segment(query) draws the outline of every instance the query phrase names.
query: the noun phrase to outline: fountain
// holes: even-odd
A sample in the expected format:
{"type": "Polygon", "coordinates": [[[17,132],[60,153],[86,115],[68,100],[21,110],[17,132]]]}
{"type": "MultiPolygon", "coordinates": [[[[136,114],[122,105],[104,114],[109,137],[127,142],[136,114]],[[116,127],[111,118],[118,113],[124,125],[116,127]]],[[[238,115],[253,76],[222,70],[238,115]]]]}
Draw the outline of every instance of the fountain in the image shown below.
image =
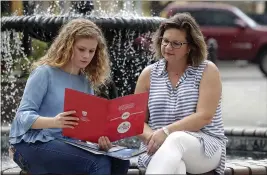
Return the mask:
{"type": "MultiPolygon", "coordinates": [[[[71,19],[81,17],[89,19],[95,22],[103,31],[106,38],[111,58],[112,66],[112,75],[114,84],[117,88],[117,93],[114,93],[114,86],[104,87],[99,95],[108,98],[113,98],[133,93],[136,81],[143,68],[153,62],[153,55],[149,47],[149,42],[153,33],[163,19],[158,17],[144,17],[125,13],[132,7],[126,4],[123,11],[119,11],[121,15],[102,15],[99,18],[99,11],[92,11],[90,15],[86,14],[77,14],[77,13],[65,15],[38,14],[27,16],[19,16],[1,17],[2,25],[2,29],[1,34],[2,38],[1,83],[1,104],[2,108],[1,112],[2,132],[1,131],[2,139],[2,156],[6,162],[3,170],[16,165],[7,158],[7,149],[8,145],[7,138],[9,126],[14,116],[22,94],[28,74],[29,67],[31,63],[37,56],[32,56],[42,54],[56,35],[60,26],[71,19]],[[37,44],[39,48],[30,49],[28,48],[37,44]]],[[[250,130],[244,129],[226,128],[225,132],[229,139],[228,146],[228,159],[231,160],[262,159],[267,157],[267,130],[254,129],[250,130]],[[243,154],[239,155],[240,151],[243,154]]],[[[139,147],[139,141],[135,137],[118,142],[122,144],[133,147],[139,147]]]]}

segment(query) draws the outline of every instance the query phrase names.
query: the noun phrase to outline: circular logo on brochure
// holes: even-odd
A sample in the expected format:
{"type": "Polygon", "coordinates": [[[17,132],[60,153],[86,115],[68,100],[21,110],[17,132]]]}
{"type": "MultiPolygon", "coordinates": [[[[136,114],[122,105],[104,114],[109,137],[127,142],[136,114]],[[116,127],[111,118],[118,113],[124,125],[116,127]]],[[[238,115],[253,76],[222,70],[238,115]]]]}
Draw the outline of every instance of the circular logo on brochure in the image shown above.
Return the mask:
{"type": "Polygon", "coordinates": [[[131,123],[127,121],[123,122],[118,126],[117,131],[120,133],[125,133],[130,129],[131,125],[131,123]]]}
{"type": "Polygon", "coordinates": [[[81,119],[82,121],[86,121],[86,122],[90,120],[87,118],[87,111],[82,111],[82,115],[81,119]]]}
{"type": "Polygon", "coordinates": [[[121,117],[124,121],[126,119],[129,118],[130,114],[129,112],[124,112],[121,117]]]}

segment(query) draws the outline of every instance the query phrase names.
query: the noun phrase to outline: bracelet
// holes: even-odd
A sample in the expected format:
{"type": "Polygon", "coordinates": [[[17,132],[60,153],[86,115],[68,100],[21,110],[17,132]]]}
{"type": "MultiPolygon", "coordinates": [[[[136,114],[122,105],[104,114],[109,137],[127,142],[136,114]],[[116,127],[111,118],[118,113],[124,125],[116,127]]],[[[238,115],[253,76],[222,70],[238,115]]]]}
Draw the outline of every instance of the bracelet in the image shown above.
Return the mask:
{"type": "Polygon", "coordinates": [[[165,127],[162,127],[164,133],[168,136],[170,135],[170,134],[169,130],[165,127]]]}

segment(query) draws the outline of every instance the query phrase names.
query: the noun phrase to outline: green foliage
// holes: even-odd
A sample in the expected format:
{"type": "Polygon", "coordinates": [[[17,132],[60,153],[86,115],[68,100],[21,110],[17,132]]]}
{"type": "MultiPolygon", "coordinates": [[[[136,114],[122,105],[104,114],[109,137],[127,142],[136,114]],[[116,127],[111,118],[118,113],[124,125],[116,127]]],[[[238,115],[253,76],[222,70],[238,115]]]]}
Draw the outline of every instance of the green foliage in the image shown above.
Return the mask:
{"type": "Polygon", "coordinates": [[[7,77],[10,75],[14,74],[17,76],[21,77],[25,77],[27,78],[30,72],[30,68],[33,62],[45,55],[48,49],[49,48],[48,43],[35,39],[32,39],[31,42],[31,52],[29,56],[25,55],[22,54],[21,48],[17,48],[14,43],[15,41],[16,40],[11,40],[10,43],[11,49],[11,53],[12,61],[7,64],[6,62],[1,63],[2,69],[1,71],[2,75],[2,79],[3,77],[7,77]]]}
{"type": "Polygon", "coordinates": [[[32,52],[31,56],[33,60],[36,60],[45,55],[45,54],[48,49],[48,45],[47,43],[36,39],[32,39],[32,52]]]}
{"type": "MultiPolygon", "coordinates": [[[[39,59],[46,54],[47,51],[49,47],[48,48],[48,43],[35,39],[32,39],[32,51],[30,56],[26,59],[21,59],[22,61],[19,66],[24,65],[25,65],[26,68],[27,66],[26,70],[23,70],[23,77],[28,77],[28,76],[30,72],[30,68],[33,62],[39,59]]],[[[20,66],[19,70],[21,68],[20,66]]]]}

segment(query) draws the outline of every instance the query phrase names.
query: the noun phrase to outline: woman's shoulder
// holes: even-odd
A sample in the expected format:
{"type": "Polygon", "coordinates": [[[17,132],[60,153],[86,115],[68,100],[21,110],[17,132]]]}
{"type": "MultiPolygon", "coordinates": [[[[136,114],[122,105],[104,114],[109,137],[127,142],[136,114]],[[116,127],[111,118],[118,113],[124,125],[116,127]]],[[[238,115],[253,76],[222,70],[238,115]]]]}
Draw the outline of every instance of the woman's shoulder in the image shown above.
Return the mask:
{"type": "Polygon", "coordinates": [[[217,66],[212,62],[208,60],[206,60],[202,62],[198,67],[193,67],[195,68],[191,69],[192,74],[196,76],[196,80],[197,79],[199,83],[201,79],[202,79],[219,78],[220,80],[220,72],[217,66]]]}
{"type": "Polygon", "coordinates": [[[54,67],[49,65],[43,64],[45,65],[40,65],[34,68],[30,74],[29,78],[34,77],[42,77],[44,79],[57,79],[60,74],[59,73],[56,67],[54,67]]]}
{"type": "Polygon", "coordinates": [[[59,68],[55,67],[45,64],[44,65],[40,65],[34,69],[33,69],[32,73],[36,73],[40,74],[49,75],[53,77],[53,75],[55,75],[59,73],[59,71],[60,73],[59,68]]]}
{"type": "Polygon", "coordinates": [[[46,74],[47,76],[50,68],[48,65],[41,65],[39,66],[38,66],[32,69],[31,74],[31,76],[36,75],[44,75],[45,76],[46,74]]]}
{"type": "Polygon", "coordinates": [[[140,75],[140,76],[145,77],[150,77],[151,71],[152,71],[154,66],[155,66],[156,63],[152,63],[152,64],[146,66],[142,71],[140,75]]]}
{"type": "Polygon", "coordinates": [[[215,72],[219,73],[219,69],[218,68],[212,61],[208,60],[204,60],[199,66],[198,70],[199,68],[200,72],[206,73],[205,72],[211,73],[215,73],[215,72]]]}
{"type": "Polygon", "coordinates": [[[35,68],[34,68],[32,72],[43,72],[44,73],[52,70],[54,68],[52,66],[44,64],[45,65],[40,65],[35,68]]]}
{"type": "Polygon", "coordinates": [[[203,60],[199,65],[194,67],[192,66],[191,65],[192,70],[196,73],[201,73],[208,70],[218,70],[218,68],[214,63],[209,60],[203,60]]]}
{"type": "Polygon", "coordinates": [[[164,66],[165,64],[164,65],[164,60],[161,59],[147,66],[143,69],[143,71],[150,74],[152,70],[159,68],[160,66],[164,66]]]}
{"type": "Polygon", "coordinates": [[[158,69],[162,63],[162,60],[158,60],[160,61],[157,61],[145,67],[142,71],[140,75],[140,79],[142,79],[149,82],[150,81],[151,73],[153,77],[153,72],[156,72],[154,71],[158,72],[158,69]]]}

